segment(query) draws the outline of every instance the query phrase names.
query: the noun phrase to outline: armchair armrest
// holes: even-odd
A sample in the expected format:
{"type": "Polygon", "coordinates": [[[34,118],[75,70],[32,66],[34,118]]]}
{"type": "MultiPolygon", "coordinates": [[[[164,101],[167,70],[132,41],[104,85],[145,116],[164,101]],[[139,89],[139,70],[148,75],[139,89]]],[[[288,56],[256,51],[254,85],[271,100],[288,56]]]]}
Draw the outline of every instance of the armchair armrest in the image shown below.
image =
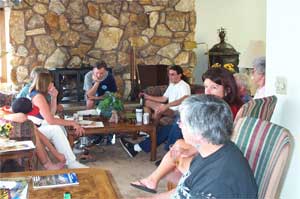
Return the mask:
{"type": "Polygon", "coordinates": [[[28,120],[22,123],[15,122],[11,122],[13,127],[13,128],[10,134],[10,139],[19,140],[32,140],[35,144],[34,128],[34,124],[30,121],[28,120]]]}
{"type": "Polygon", "coordinates": [[[144,90],[145,93],[149,95],[156,96],[162,96],[166,90],[168,86],[169,85],[159,85],[157,86],[150,86],[145,89],[144,90]]]}

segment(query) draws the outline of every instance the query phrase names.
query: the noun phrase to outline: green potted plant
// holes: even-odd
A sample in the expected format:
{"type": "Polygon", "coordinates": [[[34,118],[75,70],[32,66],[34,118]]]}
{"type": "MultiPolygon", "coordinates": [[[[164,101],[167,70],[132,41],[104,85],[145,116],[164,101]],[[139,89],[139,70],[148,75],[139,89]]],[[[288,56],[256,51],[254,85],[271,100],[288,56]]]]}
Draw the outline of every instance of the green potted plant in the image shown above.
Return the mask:
{"type": "Polygon", "coordinates": [[[123,103],[119,97],[114,93],[107,91],[104,95],[103,99],[98,103],[97,110],[98,108],[101,112],[100,114],[105,117],[108,118],[110,118],[112,115],[112,111],[114,111],[118,112],[124,110],[124,106],[123,103]]]}

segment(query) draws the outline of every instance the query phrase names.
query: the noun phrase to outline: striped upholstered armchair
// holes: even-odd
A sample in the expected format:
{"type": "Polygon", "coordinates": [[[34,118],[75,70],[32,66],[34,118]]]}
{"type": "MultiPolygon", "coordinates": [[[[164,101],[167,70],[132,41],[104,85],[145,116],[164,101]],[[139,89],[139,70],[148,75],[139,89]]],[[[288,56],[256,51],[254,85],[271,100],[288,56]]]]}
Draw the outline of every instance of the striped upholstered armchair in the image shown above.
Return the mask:
{"type": "Polygon", "coordinates": [[[277,98],[274,94],[273,96],[269,96],[264,98],[250,100],[250,101],[242,106],[238,112],[235,118],[235,123],[239,119],[243,117],[253,117],[268,121],[270,121],[276,105],[277,101],[277,98]]]}
{"type": "Polygon", "coordinates": [[[248,160],[250,166],[254,174],[258,187],[258,198],[279,198],[284,178],[286,174],[292,150],[293,142],[292,136],[288,130],[282,127],[268,121],[264,121],[256,118],[245,117],[238,120],[235,126],[232,139],[240,149],[244,155],[248,160]]]}

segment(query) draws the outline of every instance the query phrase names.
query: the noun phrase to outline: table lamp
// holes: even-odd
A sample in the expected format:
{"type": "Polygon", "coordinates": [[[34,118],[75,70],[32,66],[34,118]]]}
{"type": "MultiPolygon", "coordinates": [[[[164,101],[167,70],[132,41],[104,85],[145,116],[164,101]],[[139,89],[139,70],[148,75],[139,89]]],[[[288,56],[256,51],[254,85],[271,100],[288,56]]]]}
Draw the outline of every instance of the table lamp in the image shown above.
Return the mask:
{"type": "Polygon", "coordinates": [[[241,58],[239,66],[240,68],[244,68],[249,69],[253,68],[252,64],[254,59],[263,56],[265,56],[265,42],[261,40],[250,40],[249,44],[245,52],[243,57],[241,58]]]}

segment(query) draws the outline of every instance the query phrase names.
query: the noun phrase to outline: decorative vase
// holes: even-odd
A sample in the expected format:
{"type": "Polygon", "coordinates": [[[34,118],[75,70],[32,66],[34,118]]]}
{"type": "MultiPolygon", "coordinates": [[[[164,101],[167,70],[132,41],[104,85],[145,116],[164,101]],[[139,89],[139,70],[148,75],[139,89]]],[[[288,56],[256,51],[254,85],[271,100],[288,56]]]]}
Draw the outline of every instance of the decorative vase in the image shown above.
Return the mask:
{"type": "Polygon", "coordinates": [[[112,108],[110,107],[106,109],[102,109],[100,114],[104,117],[106,118],[110,118],[112,115],[112,108]]]}
{"type": "Polygon", "coordinates": [[[10,138],[5,135],[0,135],[0,144],[2,144],[8,142],[9,139],[10,138]]]}
{"type": "Polygon", "coordinates": [[[109,122],[114,123],[118,123],[119,118],[118,113],[116,110],[112,110],[112,112],[111,116],[109,120],[109,122]]]}

